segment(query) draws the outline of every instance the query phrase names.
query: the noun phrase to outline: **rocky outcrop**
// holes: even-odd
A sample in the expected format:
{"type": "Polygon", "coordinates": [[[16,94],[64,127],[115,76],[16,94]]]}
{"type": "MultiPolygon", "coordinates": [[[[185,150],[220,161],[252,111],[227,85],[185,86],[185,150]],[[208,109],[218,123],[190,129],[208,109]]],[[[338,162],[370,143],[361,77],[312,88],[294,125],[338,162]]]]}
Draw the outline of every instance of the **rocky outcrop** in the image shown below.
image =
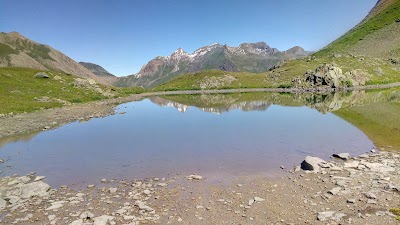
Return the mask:
{"type": "Polygon", "coordinates": [[[292,79],[292,84],[296,87],[322,87],[337,88],[355,86],[361,86],[366,84],[369,79],[370,75],[366,72],[360,69],[355,69],[350,71],[343,74],[342,69],[332,64],[323,64],[319,66],[313,71],[308,69],[303,77],[296,77],[292,79]]]}
{"type": "Polygon", "coordinates": [[[346,78],[343,74],[341,69],[338,67],[331,64],[323,64],[315,69],[315,71],[307,71],[305,75],[306,77],[306,82],[307,82],[312,86],[326,86],[334,88],[340,87],[345,85],[346,79],[346,78]]]}

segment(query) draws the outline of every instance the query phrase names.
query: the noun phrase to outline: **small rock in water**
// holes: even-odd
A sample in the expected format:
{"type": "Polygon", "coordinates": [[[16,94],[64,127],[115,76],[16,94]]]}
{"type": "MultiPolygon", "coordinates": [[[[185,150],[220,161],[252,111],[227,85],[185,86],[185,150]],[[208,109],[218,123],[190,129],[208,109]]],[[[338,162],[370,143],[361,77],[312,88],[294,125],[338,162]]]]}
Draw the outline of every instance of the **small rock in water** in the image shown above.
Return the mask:
{"type": "Polygon", "coordinates": [[[42,180],[46,178],[46,176],[37,176],[34,181],[38,181],[42,180]]]}
{"type": "Polygon", "coordinates": [[[4,160],[2,159],[0,159],[0,163],[4,163],[4,160]]]}
{"type": "Polygon", "coordinates": [[[344,160],[348,160],[350,158],[350,154],[348,153],[340,153],[338,154],[333,154],[334,157],[339,158],[344,160]]]}
{"type": "Polygon", "coordinates": [[[96,186],[94,185],[89,185],[86,187],[90,188],[94,188],[96,186]]]}
{"type": "Polygon", "coordinates": [[[186,178],[189,180],[201,180],[204,178],[202,176],[194,174],[191,175],[186,178]]]}
{"type": "Polygon", "coordinates": [[[102,179],[101,180],[102,183],[104,183],[108,181],[104,178],[102,179]]]}
{"type": "Polygon", "coordinates": [[[143,191],[144,194],[149,195],[151,194],[151,191],[147,189],[143,191]]]}
{"type": "Polygon", "coordinates": [[[164,187],[168,185],[167,183],[158,183],[157,185],[161,187],[164,187]]]}

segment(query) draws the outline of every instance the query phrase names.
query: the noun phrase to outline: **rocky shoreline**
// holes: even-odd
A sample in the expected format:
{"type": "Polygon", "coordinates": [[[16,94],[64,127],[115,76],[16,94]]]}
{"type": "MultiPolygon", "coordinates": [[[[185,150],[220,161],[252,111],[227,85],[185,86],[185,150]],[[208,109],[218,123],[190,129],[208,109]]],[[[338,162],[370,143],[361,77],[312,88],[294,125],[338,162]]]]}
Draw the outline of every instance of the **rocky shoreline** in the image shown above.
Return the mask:
{"type": "Polygon", "coordinates": [[[194,174],[167,178],[151,178],[143,180],[121,181],[103,179],[97,183],[80,190],[64,186],[54,190],[44,182],[46,178],[32,173],[25,176],[4,177],[0,178],[0,224],[70,224],[74,225],[89,224],[97,225],[116,224],[280,224],[396,224],[400,223],[390,209],[400,208],[400,154],[393,152],[376,152],[372,152],[355,157],[340,153],[330,161],[308,156],[301,165],[289,171],[287,176],[277,179],[261,177],[239,177],[223,181],[217,181],[194,174]]]}

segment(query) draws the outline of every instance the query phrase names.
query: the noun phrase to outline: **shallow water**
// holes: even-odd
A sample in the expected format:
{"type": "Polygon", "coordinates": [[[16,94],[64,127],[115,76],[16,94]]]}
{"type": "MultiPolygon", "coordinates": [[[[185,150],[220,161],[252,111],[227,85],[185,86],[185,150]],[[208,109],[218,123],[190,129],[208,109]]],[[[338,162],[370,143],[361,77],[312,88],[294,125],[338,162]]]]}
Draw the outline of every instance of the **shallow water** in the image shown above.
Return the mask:
{"type": "MultiPolygon", "coordinates": [[[[373,144],[362,131],[332,113],[322,113],[299,102],[280,104],[270,100],[271,96],[259,98],[246,95],[246,101],[242,101],[228,95],[200,96],[201,104],[206,105],[196,107],[159,97],[123,104],[117,107],[118,114],[102,118],[98,118],[85,122],[75,122],[53,130],[42,132],[30,139],[6,144],[0,150],[0,158],[6,159],[5,163],[0,165],[3,175],[24,174],[34,171],[41,175],[47,176],[46,181],[55,186],[64,185],[98,183],[102,178],[113,179],[136,179],[150,177],[168,177],[179,173],[185,175],[196,173],[207,176],[229,176],[256,175],[277,176],[283,173],[279,166],[290,168],[299,164],[306,155],[313,155],[328,159],[333,153],[348,152],[354,155],[361,154],[373,148],[373,144]]],[[[183,99],[192,97],[183,95],[183,99]]]]}

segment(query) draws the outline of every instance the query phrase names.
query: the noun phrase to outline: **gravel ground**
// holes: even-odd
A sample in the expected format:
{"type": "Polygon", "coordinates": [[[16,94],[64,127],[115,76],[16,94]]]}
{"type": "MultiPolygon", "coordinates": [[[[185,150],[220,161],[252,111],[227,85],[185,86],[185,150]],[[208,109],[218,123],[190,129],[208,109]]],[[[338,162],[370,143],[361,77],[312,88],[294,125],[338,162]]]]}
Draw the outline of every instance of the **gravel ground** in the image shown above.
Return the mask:
{"type": "Polygon", "coordinates": [[[92,224],[96,225],[105,224],[380,224],[400,224],[389,210],[400,207],[400,155],[393,152],[367,153],[347,160],[333,159],[329,162],[320,161],[316,164],[310,163],[314,166],[312,171],[303,171],[299,167],[287,172],[287,176],[279,178],[254,177],[216,178],[190,174],[167,178],[150,178],[143,180],[121,181],[104,179],[83,189],[79,189],[63,186],[58,189],[53,189],[45,183],[45,178],[31,173],[26,176],[4,177],[0,179],[0,192],[1,224],[92,224]]]}

